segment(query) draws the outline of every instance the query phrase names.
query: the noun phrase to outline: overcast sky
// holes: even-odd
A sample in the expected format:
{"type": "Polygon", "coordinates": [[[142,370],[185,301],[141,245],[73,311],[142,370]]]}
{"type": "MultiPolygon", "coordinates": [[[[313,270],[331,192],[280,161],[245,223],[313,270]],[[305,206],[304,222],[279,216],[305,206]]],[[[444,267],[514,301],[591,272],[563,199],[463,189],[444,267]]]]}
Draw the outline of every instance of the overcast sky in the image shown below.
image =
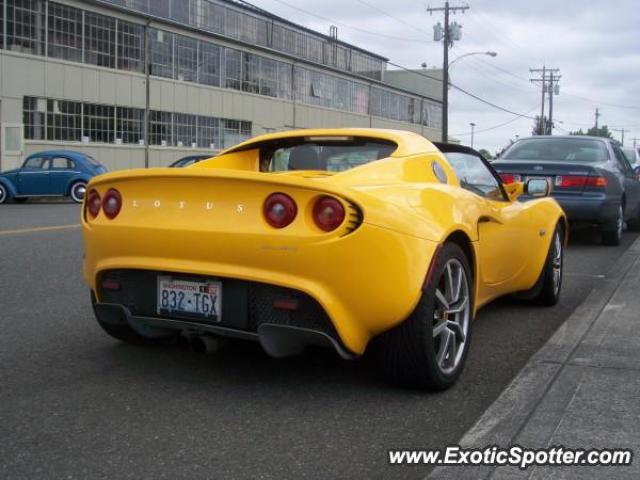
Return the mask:
{"type": "MultiPolygon", "coordinates": [[[[555,135],[593,126],[596,106],[601,110],[600,124],[625,129],[625,145],[632,145],[632,137],[640,137],[640,2],[633,0],[586,1],[582,0],[539,0],[535,2],[523,0],[470,0],[465,3],[452,1],[451,5],[469,5],[470,9],[450,19],[463,25],[463,34],[450,53],[450,59],[473,51],[496,51],[498,57],[472,56],[460,60],[451,70],[451,81],[466,90],[517,113],[540,114],[540,87],[529,82],[529,68],[547,66],[561,69],[560,94],[554,98],[555,135]]],[[[391,61],[410,68],[418,68],[425,61],[429,67],[440,67],[442,63],[442,45],[433,41],[432,25],[443,19],[441,14],[428,15],[426,5],[442,6],[445,1],[399,0],[251,0],[255,5],[295,22],[327,34],[331,24],[337,25],[340,39],[388,57],[391,61]]],[[[470,140],[470,121],[476,124],[475,147],[499,150],[516,136],[530,136],[533,120],[502,112],[455,91],[450,92],[450,133],[468,144],[470,140]],[[510,121],[507,125],[492,128],[510,121]]],[[[615,138],[620,139],[621,132],[614,131],[615,138]]]]}

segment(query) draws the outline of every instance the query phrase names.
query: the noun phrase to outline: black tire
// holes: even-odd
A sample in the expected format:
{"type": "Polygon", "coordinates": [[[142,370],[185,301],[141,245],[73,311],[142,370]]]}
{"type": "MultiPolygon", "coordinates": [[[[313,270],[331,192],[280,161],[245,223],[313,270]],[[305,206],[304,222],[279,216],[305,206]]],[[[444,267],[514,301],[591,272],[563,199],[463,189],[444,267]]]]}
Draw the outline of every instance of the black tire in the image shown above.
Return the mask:
{"type": "Polygon", "coordinates": [[[622,205],[619,205],[618,211],[616,219],[610,224],[605,226],[601,228],[602,244],[609,246],[619,246],[621,242],[622,238],[622,234],[624,223],[624,210],[622,205]]]}
{"type": "Polygon", "coordinates": [[[636,214],[635,218],[630,220],[627,222],[627,226],[629,230],[635,232],[639,232],[640,230],[640,207],[639,210],[636,214]]]}
{"type": "Polygon", "coordinates": [[[5,185],[0,184],[0,204],[7,202],[8,198],[8,193],[6,187],[3,186],[5,185]]]}
{"type": "Polygon", "coordinates": [[[69,195],[72,200],[77,203],[82,203],[85,195],[87,186],[86,182],[82,181],[77,181],[71,185],[69,191],[69,195]]]}
{"type": "MultiPolygon", "coordinates": [[[[94,310],[94,314],[98,324],[107,334],[116,339],[129,344],[144,346],[150,346],[165,345],[174,342],[178,335],[178,332],[171,336],[154,338],[145,337],[139,334],[129,325],[125,323],[120,324],[103,322],[94,310]]],[[[92,307],[96,301],[93,292],[91,292],[91,297],[92,307]]]]}
{"type": "MultiPolygon", "coordinates": [[[[439,250],[432,269],[431,280],[424,288],[418,304],[408,318],[403,323],[384,333],[377,339],[379,360],[383,371],[388,380],[403,387],[427,389],[437,391],[447,389],[455,383],[463,369],[470,343],[473,306],[473,282],[468,259],[462,249],[454,243],[447,243],[439,250]],[[466,332],[462,332],[464,339],[463,345],[456,348],[455,358],[450,369],[443,369],[437,356],[443,346],[447,347],[453,331],[448,327],[440,329],[441,324],[449,325],[447,318],[456,318],[461,326],[463,320],[443,314],[444,319],[437,317],[442,304],[436,299],[436,290],[440,290],[449,263],[459,265],[466,281],[467,297],[464,318],[466,332]],[[442,335],[435,333],[434,326],[446,334],[447,341],[444,345],[442,335]]],[[[453,343],[461,339],[458,335],[453,334],[453,343]]],[[[453,301],[451,307],[459,302],[453,301]]],[[[444,361],[450,358],[446,355],[444,361]]]]}
{"type": "Polygon", "coordinates": [[[564,261],[564,228],[562,224],[558,224],[555,229],[544,266],[538,281],[532,290],[536,292],[531,298],[532,302],[545,306],[553,306],[557,304],[559,300],[562,286],[564,261]]]}

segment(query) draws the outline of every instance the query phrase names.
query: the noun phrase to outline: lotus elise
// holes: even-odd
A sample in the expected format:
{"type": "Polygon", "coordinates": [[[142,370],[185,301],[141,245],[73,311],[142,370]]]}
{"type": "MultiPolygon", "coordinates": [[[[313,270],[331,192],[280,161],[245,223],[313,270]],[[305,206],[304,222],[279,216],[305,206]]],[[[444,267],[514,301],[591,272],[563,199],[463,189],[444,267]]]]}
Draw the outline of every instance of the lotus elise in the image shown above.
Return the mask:
{"type": "Polygon", "coordinates": [[[221,337],[255,340],[274,358],[297,354],[310,344],[330,347],[345,359],[359,358],[370,345],[380,358],[382,372],[399,385],[444,390],[456,381],[464,365],[471,339],[472,321],[478,309],[499,296],[515,293],[545,305],[555,305],[560,295],[567,220],[556,201],[547,197],[550,187],[546,178],[506,184],[476,151],[455,145],[437,145],[412,132],[375,129],[320,129],[282,132],[256,137],[226,150],[218,156],[183,169],[164,168],[116,172],[92,179],[84,204],[82,222],[85,250],[84,271],[98,323],[109,335],[128,343],[156,343],[179,337],[215,340],[221,337]],[[530,201],[516,200],[524,193],[530,201]]]}

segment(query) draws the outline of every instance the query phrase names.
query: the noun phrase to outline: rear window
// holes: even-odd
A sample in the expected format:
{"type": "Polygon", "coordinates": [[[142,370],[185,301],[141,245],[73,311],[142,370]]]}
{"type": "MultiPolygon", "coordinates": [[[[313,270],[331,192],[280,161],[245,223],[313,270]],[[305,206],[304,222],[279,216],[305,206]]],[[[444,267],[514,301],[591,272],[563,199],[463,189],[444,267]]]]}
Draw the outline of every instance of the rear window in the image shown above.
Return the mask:
{"type": "Polygon", "coordinates": [[[524,161],[555,161],[589,163],[603,162],[608,160],[608,154],[604,142],[592,139],[542,138],[537,139],[527,139],[521,140],[514,144],[501,158],[501,160],[524,161]]]}
{"type": "Polygon", "coordinates": [[[287,140],[285,144],[280,143],[267,145],[261,149],[261,171],[280,172],[308,170],[316,171],[339,172],[347,170],[390,156],[397,148],[396,144],[382,140],[350,137],[335,137],[319,138],[310,137],[302,139],[287,140]]]}
{"type": "Polygon", "coordinates": [[[625,156],[631,165],[634,165],[636,162],[636,152],[634,149],[630,148],[623,148],[622,150],[625,156]]]}

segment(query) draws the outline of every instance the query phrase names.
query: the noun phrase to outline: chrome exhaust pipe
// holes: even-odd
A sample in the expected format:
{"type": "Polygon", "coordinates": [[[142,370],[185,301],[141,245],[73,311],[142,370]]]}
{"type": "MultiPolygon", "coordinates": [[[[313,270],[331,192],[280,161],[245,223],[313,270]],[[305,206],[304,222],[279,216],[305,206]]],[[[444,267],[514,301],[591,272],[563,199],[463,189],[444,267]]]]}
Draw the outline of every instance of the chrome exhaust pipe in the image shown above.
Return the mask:
{"type": "Polygon", "coordinates": [[[190,345],[192,350],[196,353],[209,355],[215,353],[219,350],[221,342],[219,338],[209,335],[203,336],[196,336],[191,338],[190,345]]]}

